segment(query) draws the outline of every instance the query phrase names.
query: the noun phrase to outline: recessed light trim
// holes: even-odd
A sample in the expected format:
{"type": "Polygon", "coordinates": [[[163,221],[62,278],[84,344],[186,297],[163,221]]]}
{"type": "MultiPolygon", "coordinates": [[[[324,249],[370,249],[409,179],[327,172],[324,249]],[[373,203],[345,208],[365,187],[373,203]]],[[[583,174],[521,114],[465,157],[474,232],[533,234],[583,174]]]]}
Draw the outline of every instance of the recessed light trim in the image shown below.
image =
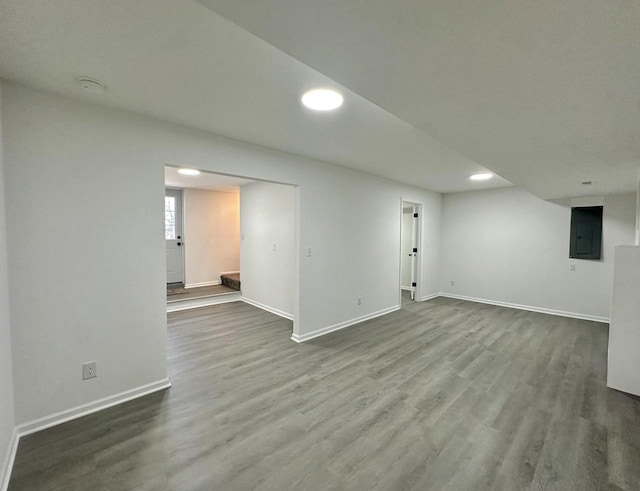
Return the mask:
{"type": "Polygon", "coordinates": [[[342,105],[344,100],[343,96],[338,92],[332,89],[322,88],[318,88],[307,91],[303,94],[301,98],[303,105],[310,109],[318,111],[330,111],[336,109],[342,105]]]}
{"type": "Polygon", "coordinates": [[[482,181],[490,179],[494,176],[493,175],[489,173],[478,173],[480,174],[475,174],[470,176],[470,179],[476,181],[482,181]]]}
{"type": "Polygon", "coordinates": [[[200,171],[196,169],[186,168],[181,168],[177,170],[179,174],[190,176],[195,176],[200,174],[200,171]]]}

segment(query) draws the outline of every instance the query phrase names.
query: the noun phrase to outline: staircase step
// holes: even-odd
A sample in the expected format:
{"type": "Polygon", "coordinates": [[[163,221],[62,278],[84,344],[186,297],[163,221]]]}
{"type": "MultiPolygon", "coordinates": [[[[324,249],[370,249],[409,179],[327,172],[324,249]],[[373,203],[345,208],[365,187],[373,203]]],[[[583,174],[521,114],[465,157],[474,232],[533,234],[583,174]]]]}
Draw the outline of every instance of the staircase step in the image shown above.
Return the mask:
{"type": "Polygon", "coordinates": [[[224,274],[220,276],[221,280],[221,284],[233,289],[239,291],[241,290],[240,273],[232,273],[230,274],[224,274]]]}

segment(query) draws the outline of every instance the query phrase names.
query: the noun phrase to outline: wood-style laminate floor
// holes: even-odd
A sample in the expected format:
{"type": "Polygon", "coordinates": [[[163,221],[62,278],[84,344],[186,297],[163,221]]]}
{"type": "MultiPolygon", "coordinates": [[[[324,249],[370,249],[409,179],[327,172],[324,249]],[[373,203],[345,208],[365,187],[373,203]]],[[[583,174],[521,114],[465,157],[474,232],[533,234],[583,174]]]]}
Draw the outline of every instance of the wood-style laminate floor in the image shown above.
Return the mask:
{"type": "Polygon", "coordinates": [[[172,388],[21,439],[10,490],[426,490],[640,490],[640,401],[605,387],[607,325],[442,298],[422,303],[405,302],[401,311],[298,345],[290,341],[291,322],[240,302],[169,314],[169,365],[172,388]]]}
{"type": "Polygon", "coordinates": [[[240,292],[224,285],[212,285],[210,286],[187,288],[188,289],[180,288],[180,290],[186,292],[175,295],[168,295],[171,288],[167,288],[167,303],[171,303],[214,296],[226,294],[232,294],[240,292]]]}

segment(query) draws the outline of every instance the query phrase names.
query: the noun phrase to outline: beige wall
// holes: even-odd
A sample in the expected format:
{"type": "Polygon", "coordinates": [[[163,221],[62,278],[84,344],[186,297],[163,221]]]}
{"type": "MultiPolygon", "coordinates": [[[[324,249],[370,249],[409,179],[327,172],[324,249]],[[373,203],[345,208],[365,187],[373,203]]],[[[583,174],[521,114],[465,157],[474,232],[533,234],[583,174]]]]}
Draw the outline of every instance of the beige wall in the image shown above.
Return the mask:
{"type": "Polygon", "coordinates": [[[185,286],[200,286],[204,283],[213,284],[219,281],[220,274],[224,272],[239,271],[240,237],[239,194],[195,189],[184,189],[184,213],[185,221],[184,225],[185,253],[185,286]]]}

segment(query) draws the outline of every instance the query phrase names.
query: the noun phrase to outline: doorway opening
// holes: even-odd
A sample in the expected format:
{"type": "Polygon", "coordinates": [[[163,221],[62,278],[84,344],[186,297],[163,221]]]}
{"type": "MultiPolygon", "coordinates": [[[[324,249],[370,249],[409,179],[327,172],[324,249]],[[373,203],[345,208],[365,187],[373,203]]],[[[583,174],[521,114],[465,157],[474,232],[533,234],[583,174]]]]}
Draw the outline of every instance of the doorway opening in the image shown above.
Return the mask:
{"type": "MultiPolygon", "coordinates": [[[[233,296],[238,297],[240,293],[240,246],[239,239],[240,231],[239,192],[240,186],[253,182],[252,180],[209,173],[194,175],[181,175],[175,167],[165,166],[165,226],[167,301],[168,311],[201,305],[207,302],[212,303],[212,297],[233,296]]],[[[232,299],[226,297],[216,299],[221,303],[232,299]]]]}
{"type": "Polygon", "coordinates": [[[178,167],[166,165],[165,170],[165,237],[167,252],[167,312],[237,301],[243,301],[293,321],[297,311],[298,241],[299,195],[297,186],[244,177],[202,171],[197,175],[183,175],[178,172],[178,167]]]}
{"type": "Polygon", "coordinates": [[[400,265],[400,303],[403,299],[414,301],[420,299],[421,242],[422,204],[403,200],[401,202],[401,227],[400,248],[401,252],[400,265]]]}

